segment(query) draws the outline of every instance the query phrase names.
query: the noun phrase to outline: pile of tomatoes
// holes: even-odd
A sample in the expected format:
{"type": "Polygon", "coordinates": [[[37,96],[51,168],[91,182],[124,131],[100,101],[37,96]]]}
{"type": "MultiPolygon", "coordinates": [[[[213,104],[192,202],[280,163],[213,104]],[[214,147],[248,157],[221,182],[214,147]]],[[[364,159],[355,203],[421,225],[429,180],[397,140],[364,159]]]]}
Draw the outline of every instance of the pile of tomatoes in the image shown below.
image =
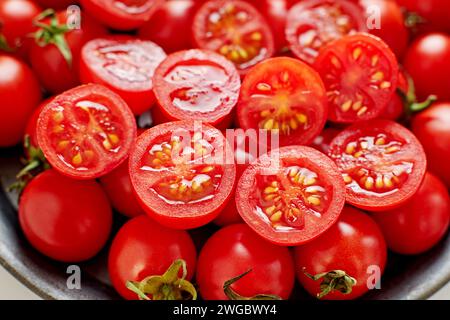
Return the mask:
{"type": "Polygon", "coordinates": [[[0,0],[0,147],[13,147],[23,141],[25,166],[15,187],[20,189],[19,219],[24,235],[39,252],[55,260],[74,264],[95,257],[112,236],[108,265],[111,282],[119,294],[127,299],[246,299],[289,299],[296,279],[311,295],[326,299],[354,299],[368,292],[374,271],[383,274],[389,249],[399,254],[416,255],[431,249],[446,235],[450,219],[450,75],[450,23],[447,0],[165,0],[0,0]],[[113,236],[113,210],[130,218],[113,236]]]}

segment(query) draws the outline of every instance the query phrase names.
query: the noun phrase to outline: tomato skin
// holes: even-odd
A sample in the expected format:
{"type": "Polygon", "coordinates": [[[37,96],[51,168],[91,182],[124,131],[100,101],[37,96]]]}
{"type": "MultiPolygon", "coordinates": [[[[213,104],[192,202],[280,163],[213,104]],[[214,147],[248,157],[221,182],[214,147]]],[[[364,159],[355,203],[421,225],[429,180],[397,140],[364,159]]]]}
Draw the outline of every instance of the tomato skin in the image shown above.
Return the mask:
{"type": "Polygon", "coordinates": [[[448,159],[450,159],[450,103],[437,103],[414,117],[412,123],[412,128],[413,132],[422,143],[426,153],[428,161],[428,169],[438,177],[450,188],[450,167],[448,164],[448,159]]]}
{"type": "MultiPolygon", "coordinates": [[[[138,28],[147,22],[158,8],[163,2],[163,0],[148,0],[144,3],[140,1],[143,5],[150,4],[150,7],[146,8],[143,13],[131,14],[124,9],[117,6],[113,0],[80,0],[83,7],[90,15],[95,16],[98,21],[109,27],[117,30],[126,31],[132,30],[138,28]]],[[[119,0],[117,3],[126,3],[131,1],[123,0],[119,0]]]]}
{"type": "Polygon", "coordinates": [[[431,174],[427,173],[421,187],[413,198],[401,207],[391,211],[381,212],[374,214],[373,217],[380,227],[387,242],[388,247],[393,251],[400,254],[413,255],[422,253],[427,251],[437,244],[441,240],[448,230],[450,219],[450,198],[446,186],[437,178],[431,174]]]}
{"type": "MultiPolygon", "coordinates": [[[[80,29],[68,31],[64,36],[71,51],[73,60],[70,67],[56,46],[52,44],[48,44],[42,47],[35,43],[31,46],[30,55],[30,62],[33,70],[44,88],[52,94],[57,94],[74,87],[80,84],[79,75],[80,52],[84,44],[88,41],[94,38],[106,35],[107,31],[92,18],[86,15],[82,15],[82,25],[80,29]]],[[[65,11],[59,11],[57,15],[59,23],[66,23],[67,16],[65,11]]]]}
{"type": "Polygon", "coordinates": [[[427,97],[432,94],[437,95],[440,101],[450,101],[450,83],[448,80],[448,75],[450,72],[450,36],[438,33],[431,33],[422,36],[414,41],[409,48],[405,56],[404,62],[404,66],[414,81],[417,96],[420,101],[426,100],[427,97]]]}
{"type": "Polygon", "coordinates": [[[70,179],[61,175],[54,170],[50,169],[40,174],[29,183],[22,194],[19,205],[19,219],[22,230],[30,243],[39,251],[50,258],[64,262],[80,262],[92,258],[103,248],[110,234],[112,222],[112,211],[108,199],[99,184],[94,181],[79,181],[70,179]]]}
{"type": "Polygon", "coordinates": [[[41,93],[38,81],[28,66],[20,60],[12,56],[0,54],[0,124],[0,147],[10,147],[20,142],[24,134],[28,119],[41,100],[41,93]]]}
{"type": "Polygon", "coordinates": [[[311,242],[294,249],[294,260],[298,281],[312,296],[316,296],[320,291],[320,281],[315,281],[307,277],[304,272],[314,275],[335,270],[341,270],[356,279],[357,283],[351,293],[347,295],[334,291],[325,296],[324,300],[348,300],[358,298],[368,291],[367,283],[371,275],[368,268],[376,265],[382,274],[386,265],[387,251],[386,244],[380,229],[372,218],[360,211],[351,207],[345,207],[338,222],[323,235],[311,242]]]}
{"type": "Polygon", "coordinates": [[[0,3],[0,35],[4,35],[8,46],[14,50],[19,49],[19,54],[26,57],[30,47],[31,41],[27,36],[37,28],[33,25],[33,19],[43,10],[34,2],[30,0],[24,0],[20,1],[14,0],[2,0],[0,3]]]}
{"type": "Polygon", "coordinates": [[[113,207],[119,212],[130,218],[141,215],[145,213],[138,201],[134,192],[129,175],[128,166],[128,161],[125,162],[108,174],[100,178],[100,182],[108,197],[113,207]]]}
{"type": "Polygon", "coordinates": [[[166,52],[170,53],[182,50],[189,49],[191,46],[191,27],[194,14],[199,5],[198,0],[169,0],[164,3],[152,16],[148,22],[139,29],[138,34],[140,38],[150,40],[163,47],[166,52]]]}
{"type": "Polygon", "coordinates": [[[448,18],[448,13],[450,8],[448,0],[428,0],[424,1],[418,0],[397,0],[398,3],[409,11],[418,14],[426,20],[424,28],[433,31],[445,31],[450,32],[450,22],[448,18]]]}
{"type": "Polygon", "coordinates": [[[341,130],[331,127],[327,128],[325,128],[320,135],[316,137],[316,138],[310,146],[321,152],[327,155],[329,151],[331,142],[341,131],[341,130]]]}
{"type": "Polygon", "coordinates": [[[166,57],[165,52],[157,45],[149,41],[144,41],[126,36],[112,36],[107,38],[97,38],[86,43],[81,51],[80,68],[80,78],[82,83],[95,83],[103,85],[120,95],[126,102],[135,115],[139,115],[149,110],[155,102],[152,79],[155,69],[166,57]],[[118,61],[129,59],[139,55],[134,62],[140,62],[148,78],[144,81],[140,80],[141,73],[136,81],[126,79],[132,76],[131,72],[124,75],[127,66],[121,67],[119,63],[117,74],[113,74],[111,71],[105,70],[107,65],[112,65],[118,61]],[[116,52],[126,57],[113,57],[116,52]],[[109,53],[102,52],[102,56],[97,54],[102,50],[109,53]]]}
{"type": "MultiPolygon", "coordinates": [[[[359,0],[360,5],[366,10],[366,15],[368,9],[374,7],[379,10],[380,16],[380,28],[374,28],[369,30],[369,32],[385,41],[396,55],[399,58],[403,57],[408,45],[409,35],[408,30],[405,24],[402,10],[395,0],[359,0]]],[[[373,14],[372,10],[369,14],[373,14]]]]}
{"type": "Polygon", "coordinates": [[[144,215],[129,220],[119,231],[114,239],[109,252],[108,267],[110,278],[114,287],[121,296],[128,300],[138,300],[137,295],[125,287],[126,281],[140,281],[149,276],[156,275],[162,275],[176,259],[185,259],[187,266],[187,280],[191,280],[195,271],[196,261],[196,250],[193,242],[187,231],[178,231],[169,229],[158,224],[146,216],[144,215]]]}
{"type": "Polygon", "coordinates": [[[34,0],[38,3],[44,8],[52,8],[57,10],[61,9],[65,9],[69,6],[71,5],[75,5],[80,1],[76,0],[34,0]]]}
{"type": "Polygon", "coordinates": [[[250,273],[231,286],[241,296],[251,297],[258,294],[273,294],[285,299],[289,298],[294,284],[294,269],[291,255],[287,248],[279,247],[266,242],[258,236],[245,224],[236,224],[221,229],[212,236],[205,244],[199,255],[196,278],[202,298],[206,300],[226,300],[227,298],[223,291],[224,282],[252,269],[250,273]]]}

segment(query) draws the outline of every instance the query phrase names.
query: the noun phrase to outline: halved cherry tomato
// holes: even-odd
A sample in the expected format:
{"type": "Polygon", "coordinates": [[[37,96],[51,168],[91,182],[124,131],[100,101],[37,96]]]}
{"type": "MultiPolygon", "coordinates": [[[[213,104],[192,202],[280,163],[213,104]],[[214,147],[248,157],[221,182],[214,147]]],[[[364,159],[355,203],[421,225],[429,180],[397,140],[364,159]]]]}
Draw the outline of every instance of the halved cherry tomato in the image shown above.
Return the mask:
{"type": "Polygon", "coordinates": [[[368,284],[376,285],[377,278],[372,275],[382,275],[386,264],[387,252],[386,244],[381,231],[373,219],[364,213],[351,207],[345,207],[337,223],[320,237],[311,242],[294,249],[294,261],[299,282],[311,295],[328,300],[346,300],[358,298],[369,290],[368,284]],[[306,275],[320,277],[315,281],[306,275]],[[329,288],[329,293],[322,297],[329,288]]]}
{"type": "Polygon", "coordinates": [[[112,211],[108,199],[99,184],[94,181],[81,181],[68,178],[60,174],[56,170],[50,169],[40,174],[27,185],[20,199],[19,208],[19,217],[20,225],[28,241],[40,252],[53,259],[65,262],[80,262],[91,258],[97,254],[107,242],[112,227],[112,211]]]}
{"type": "Polygon", "coordinates": [[[154,87],[154,92],[159,105],[153,110],[154,122],[159,123],[178,120],[189,120],[194,119],[223,127],[227,127],[231,119],[230,114],[237,102],[239,96],[240,78],[233,64],[220,55],[210,51],[192,49],[171,54],[157,68],[153,79],[154,87]]]}
{"type": "Polygon", "coordinates": [[[388,46],[380,39],[371,35],[360,34],[344,37],[329,44],[322,50],[315,63],[315,67],[324,81],[330,105],[329,119],[334,122],[343,123],[349,123],[376,118],[382,113],[391,99],[397,87],[399,69],[396,57],[388,46]]]}
{"type": "Polygon", "coordinates": [[[196,45],[201,48],[218,52],[233,62],[241,75],[246,74],[250,68],[263,60],[272,56],[274,52],[274,40],[270,28],[262,15],[258,12],[256,8],[244,1],[234,0],[219,0],[217,1],[209,1],[200,8],[194,18],[193,27],[193,38],[196,45]]]}
{"type": "Polygon", "coordinates": [[[309,147],[293,146],[278,149],[262,156],[247,168],[238,183],[236,194],[236,205],[241,216],[250,227],[264,238],[278,245],[299,245],[317,237],[333,225],[338,218],[345,202],[345,185],[337,167],[331,160],[320,152],[309,147]]]}
{"type": "Polygon", "coordinates": [[[119,30],[131,30],[139,27],[149,20],[154,13],[162,4],[164,0],[80,0],[83,7],[90,15],[94,16],[102,23],[111,28],[119,30]]]}
{"type": "Polygon", "coordinates": [[[266,60],[253,68],[244,79],[241,89],[241,94],[237,109],[240,126],[244,129],[264,129],[269,131],[278,138],[281,146],[296,144],[309,144],[322,130],[326,121],[328,109],[324,85],[318,74],[310,67],[299,60],[285,57],[279,57],[266,60]]]}
{"type": "Polygon", "coordinates": [[[297,57],[307,62],[312,64],[318,56],[320,49],[330,42],[346,35],[358,32],[363,32],[367,30],[363,13],[360,7],[350,1],[344,0],[309,0],[300,2],[289,10],[285,32],[290,48],[297,57]]]}
{"type": "Polygon", "coordinates": [[[421,186],[413,198],[402,206],[394,210],[381,212],[374,214],[374,218],[382,230],[387,242],[389,248],[395,252],[402,254],[420,254],[430,249],[434,246],[441,240],[448,230],[450,219],[450,198],[446,186],[437,178],[428,172],[421,186]]]}
{"type": "Polygon", "coordinates": [[[121,96],[136,115],[142,114],[149,109],[155,101],[153,93],[153,77],[155,69],[166,57],[164,51],[157,45],[150,41],[144,41],[130,37],[124,36],[118,36],[109,38],[97,38],[87,43],[83,48],[81,54],[80,78],[83,83],[96,83],[104,85],[121,96]]]}
{"type": "Polygon", "coordinates": [[[373,120],[356,124],[344,130],[332,141],[329,154],[336,163],[340,169],[347,187],[347,201],[354,206],[371,211],[387,210],[401,205],[416,193],[422,182],[426,169],[427,163],[423,147],[414,135],[404,127],[392,121],[384,120],[373,120]]]}
{"type": "Polygon", "coordinates": [[[111,246],[108,262],[108,269],[111,280],[114,287],[123,298],[130,300],[137,300],[138,296],[126,287],[127,281],[141,281],[145,278],[152,276],[159,276],[163,274],[176,259],[182,259],[186,261],[187,271],[187,276],[186,280],[190,280],[195,272],[196,260],[196,250],[193,241],[187,232],[178,230],[172,230],[164,227],[156,223],[145,215],[131,219],[118,232],[111,246]]]}
{"type": "Polygon", "coordinates": [[[191,120],[187,121],[171,122],[159,125],[148,130],[139,136],[130,156],[130,176],[135,191],[144,208],[149,215],[162,224],[172,228],[183,229],[190,229],[204,225],[212,221],[224,207],[229,199],[234,187],[236,171],[232,150],[220,131],[206,124],[199,124],[191,120]]]}
{"type": "Polygon", "coordinates": [[[136,137],[136,123],[131,111],[123,100],[117,95],[103,86],[91,84],[74,88],[56,97],[44,107],[38,119],[37,130],[38,143],[51,165],[61,173],[76,179],[88,179],[97,178],[112,171],[125,160],[136,137]]]}
{"type": "Polygon", "coordinates": [[[288,299],[293,288],[295,279],[292,257],[287,248],[277,246],[266,242],[256,234],[245,224],[236,224],[221,229],[209,238],[200,253],[199,257],[196,277],[199,287],[199,291],[202,297],[207,300],[215,300],[231,298],[224,293],[224,286],[225,282],[250,270],[250,272],[231,286],[234,291],[240,296],[251,297],[262,294],[276,295],[283,299],[288,299]]]}

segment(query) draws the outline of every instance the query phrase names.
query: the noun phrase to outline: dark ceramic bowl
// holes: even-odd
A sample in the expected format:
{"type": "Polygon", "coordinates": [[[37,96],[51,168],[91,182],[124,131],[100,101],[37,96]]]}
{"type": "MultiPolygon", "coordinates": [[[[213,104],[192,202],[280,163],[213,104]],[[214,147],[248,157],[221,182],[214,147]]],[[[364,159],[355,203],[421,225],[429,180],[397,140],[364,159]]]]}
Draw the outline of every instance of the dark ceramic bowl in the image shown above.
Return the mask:
{"type": "MultiPolygon", "coordinates": [[[[110,285],[106,269],[106,258],[109,245],[94,259],[80,265],[82,272],[81,290],[68,290],[66,283],[68,276],[66,272],[68,265],[55,262],[41,255],[29,245],[22,233],[18,224],[17,213],[17,196],[4,190],[14,180],[14,176],[19,168],[17,150],[2,150],[0,157],[0,173],[2,185],[0,192],[0,263],[19,280],[37,294],[46,299],[118,299],[118,296],[110,285]]],[[[383,278],[380,290],[374,290],[367,294],[363,299],[427,299],[450,281],[450,237],[447,236],[440,244],[431,251],[421,256],[407,257],[391,254],[389,256],[387,269],[383,278]]],[[[294,295],[296,299],[310,299],[299,286],[295,291],[294,295]]],[[[117,215],[116,220],[116,229],[124,221],[117,215]]]]}

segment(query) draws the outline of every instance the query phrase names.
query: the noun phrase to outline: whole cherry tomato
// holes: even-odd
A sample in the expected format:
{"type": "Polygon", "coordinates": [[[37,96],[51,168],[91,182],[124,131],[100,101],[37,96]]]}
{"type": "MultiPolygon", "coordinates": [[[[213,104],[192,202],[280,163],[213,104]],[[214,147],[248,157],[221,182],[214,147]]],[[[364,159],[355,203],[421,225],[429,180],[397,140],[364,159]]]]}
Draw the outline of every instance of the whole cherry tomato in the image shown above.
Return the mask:
{"type": "Polygon", "coordinates": [[[22,194],[19,205],[19,221],[25,236],[38,251],[55,260],[66,262],[79,262],[92,258],[103,248],[110,234],[112,222],[112,211],[108,199],[99,184],[94,181],[78,181],[63,176],[51,169],[40,174],[29,183],[22,194]]]}
{"type": "Polygon", "coordinates": [[[374,214],[374,218],[382,230],[387,242],[388,247],[393,251],[402,254],[420,254],[430,249],[439,242],[446,233],[448,229],[450,220],[450,198],[446,186],[437,178],[431,174],[427,173],[421,187],[413,198],[407,203],[401,207],[391,211],[381,212],[374,214]]]}
{"type": "Polygon", "coordinates": [[[68,8],[71,5],[75,5],[80,1],[76,0],[34,0],[37,2],[43,7],[46,8],[51,8],[56,10],[68,8]]]}
{"type": "Polygon", "coordinates": [[[199,257],[196,277],[201,296],[207,300],[215,300],[228,299],[224,291],[224,283],[229,280],[241,275],[250,270],[250,272],[231,286],[236,294],[247,297],[252,297],[259,294],[266,294],[275,295],[285,299],[289,297],[294,284],[294,272],[291,254],[287,248],[276,246],[265,241],[257,235],[246,224],[236,224],[221,229],[210,238],[203,247],[199,257]]]}
{"type": "Polygon", "coordinates": [[[179,231],[168,229],[158,224],[146,216],[142,215],[127,222],[118,232],[112,244],[109,255],[108,266],[109,274],[114,287],[122,297],[130,300],[138,298],[136,294],[126,288],[126,281],[140,281],[147,277],[157,275],[162,275],[176,259],[185,259],[187,267],[187,275],[186,279],[190,280],[194,274],[196,262],[196,250],[193,242],[187,231],[179,231]]]}
{"type": "Polygon", "coordinates": [[[448,13],[450,9],[450,2],[447,0],[397,0],[398,3],[409,11],[418,15],[425,21],[421,22],[425,24],[423,27],[431,31],[445,31],[450,32],[450,20],[448,17],[448,13]]]}
{"type": "Polygon", "coordinates": [[[18,143],[22,140],[28,119],[38,105],[41,99],[41,93],[38,81],[28,66],[18,59],[8,55],[0,54],[0,143],[0,147],[7,147],[12,146],[18,143]]]}
{"type": "Polygon", "coordinates": [[[61,11],[56,14],[49,12],[47,17],[40,23],[40,29],[38,30],[36,42],[32,45],[30,53],[30,59],[32,67],[44,88],[51,93],[56,94],[77,86],[79,84],[78,67],[80,59],[80,52],[84,44],[91,39],[102,36],[106,34],[106,30],[93,19],[86,15],[81,16],[81,27],[78,29],[70,29],[67,24],[68,19],[72,16],[67,16],[66,11],[61,11]]]}
{"type": "Polygon", "coordinates": [[[448,163],[450,156],[450,102],[438,103],[415,116],[412,123],[413,132],[422,143],[426,153],[428,162],[428,167],[430,171],[438,176],[450,189],[450,167],[448,163]]]}
{"type": "Polygon", "coordinates": [[[347,206],[342,213],[338,222],[326,233],[311,242],[294,249],[294,259],[298,280],[311,295],[326,299],[333,300],[355,299],[367,292],[371,274],[371,268],[376,267],[381,274],[385,269],[387,251],[386,244],[380,229],[375,222],[369,216],[358,210],[347,206]],[[324,288],[320,285],[323,280],[324,288]],[[333,277],[335,281],[329,282],[333,277]],[[327,290],[331,291],[325,296],[327,290]],[[326,286],[327,281],[330,285],[326,286]]]}
{"type": "Polygon", "coordinates": [[[199,0],[168,0],[155,12],[147,23],[139,29],[139,38],[151,40],[161,46],[166,52],[170,53],[191,48],[191,27],[194,14],[199,5],[199,0]]]}
{"type": "Polygon", "coordinates": [[[450,83],[449,79],[450,69],[450,38],[447,34],[435,33],[431,33],[423,36],[417,39],[409,48],[406,53],[404,61],[404,66],[414,81],[417,96],[420,100],[424,100],[431,94],[436,95],[440,101],[450,101],[450,83]]]}

